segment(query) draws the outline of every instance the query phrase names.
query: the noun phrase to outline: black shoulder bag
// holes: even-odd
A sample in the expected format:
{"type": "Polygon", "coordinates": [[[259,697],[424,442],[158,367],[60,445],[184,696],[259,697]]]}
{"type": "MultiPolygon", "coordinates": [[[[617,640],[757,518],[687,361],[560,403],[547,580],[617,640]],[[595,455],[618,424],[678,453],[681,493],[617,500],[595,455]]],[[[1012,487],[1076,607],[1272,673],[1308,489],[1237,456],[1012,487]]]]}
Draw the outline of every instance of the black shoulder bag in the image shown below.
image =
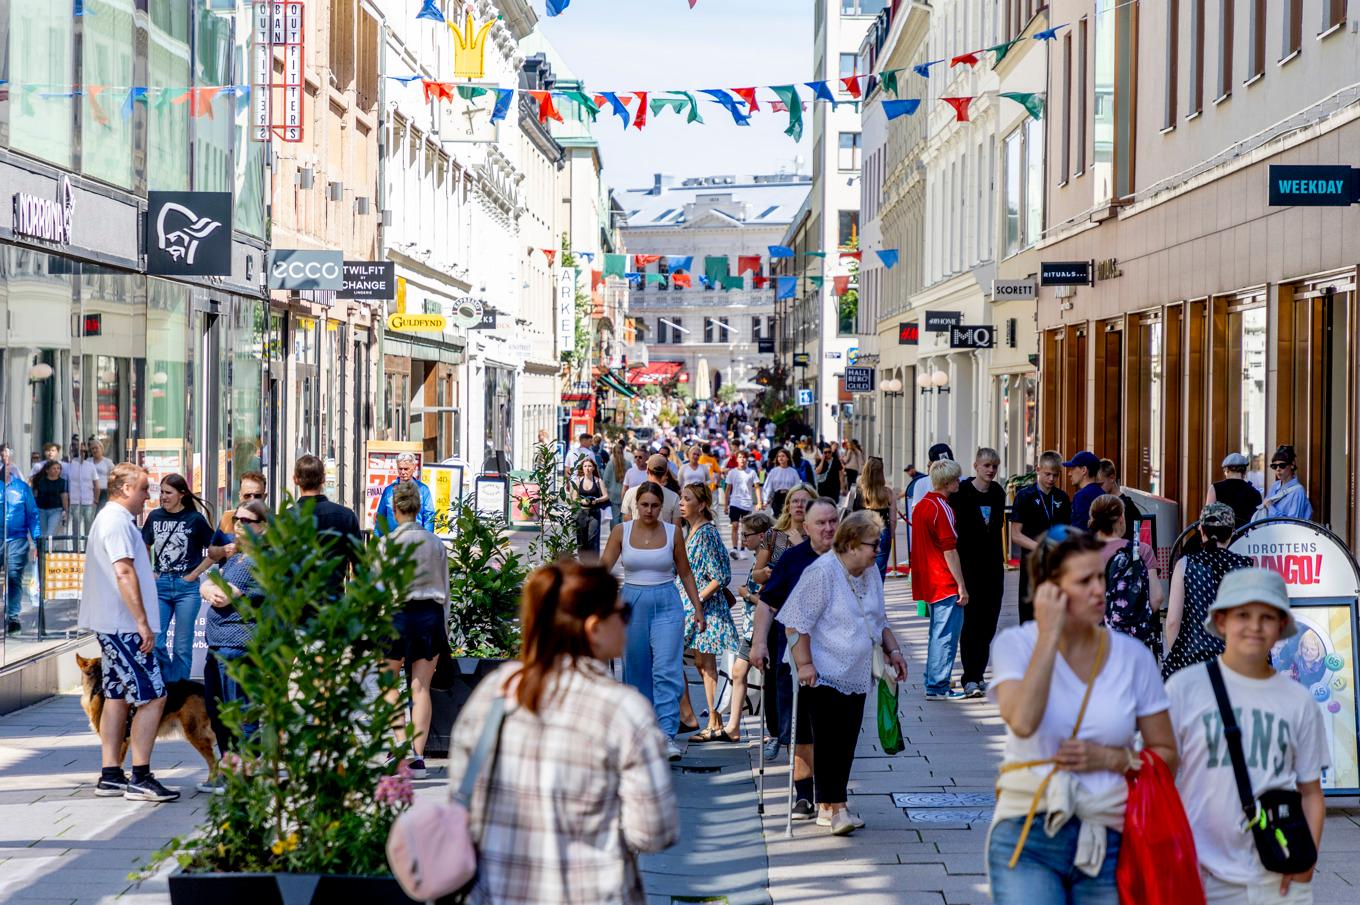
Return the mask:
{"type": "Polygon", "coordinates": [[[1216,657],[1206,662],[1224,729],[1224,734],[1244,815],[1251,832],[1263,866],[1269,871],[1282,874],[1304,873],[1316,864],[1318,853],[1302,807],[1302,795],[1295,789],[1276,789],[1254,796],[1244,757],[1241,728],[1237,723],[1224,683],[1219,662],[1216,657]]]}

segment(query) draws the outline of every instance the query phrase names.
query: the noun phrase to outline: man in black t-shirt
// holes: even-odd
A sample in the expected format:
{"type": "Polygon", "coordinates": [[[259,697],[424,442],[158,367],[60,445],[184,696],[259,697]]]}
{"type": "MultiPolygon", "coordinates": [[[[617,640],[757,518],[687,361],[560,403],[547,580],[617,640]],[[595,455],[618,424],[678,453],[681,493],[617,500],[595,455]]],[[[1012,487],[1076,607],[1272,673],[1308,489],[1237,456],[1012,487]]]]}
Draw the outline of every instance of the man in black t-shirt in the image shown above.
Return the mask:
{"type": "Polygon", "coordinates": [[[1000,464],[1000,455],[991,448],[979,448],[973,464],[975,476],[960,483],[959,490],[949,496],[948,501],[955,514],[955,525],[958,537],[957,550],[962,570],[967,577],[969,601],[964,611],[964,622],[960,639],[960,651],[964,697],[975,698],[985,696],[986,686],[984,675],[997,625],[1004,588],[1004,552],[1002,544],[1002,529],[1005,516],[1006,493],[996,479],[1000,464]]]}
{"type": "Polygon", "coordinates": [[[1028,577],[1027,555],[1037,546],[1037,539],[1055,525],[1070,523],[1071,502],[1066,493],[1057,487],[1062,468],[1062,456],[1055,452],[1047,451],[1040,456],[1034,484],[1023,488],[1017,492],[1010,519],[1018,528],[1011,538],[1026,553],[1022,559],[1019,586],[1019,621],[1022,623],[1034,619],[1028,577]]]}
{"type": "Polygon", "coordinates": [[[325,466],[321,459],[313,455],[304,455],[298,459],[294,471],[294,482],[300,492],[294,507],[310,507],[319,533],[327,545],[327,552],[340,552],[348,562],[345,567],[334,570],[328,578],[327,590],[332,600],[343,596],[345,582],[358,557],[358,552],[364,546],[357,515],[349,508],[329,500],[321,493],[325,479],[325,466]]]}

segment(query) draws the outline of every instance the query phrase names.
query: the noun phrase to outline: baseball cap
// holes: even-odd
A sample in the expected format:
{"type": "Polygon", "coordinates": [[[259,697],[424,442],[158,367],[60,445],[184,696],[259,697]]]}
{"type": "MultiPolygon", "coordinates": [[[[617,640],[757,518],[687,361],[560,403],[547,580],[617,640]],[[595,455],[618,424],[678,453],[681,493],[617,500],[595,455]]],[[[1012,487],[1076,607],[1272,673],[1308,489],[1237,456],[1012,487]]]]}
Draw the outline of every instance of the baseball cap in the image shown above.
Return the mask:
{"type": "Polygon", "coordinates": [[[1199,523],[1204,527],[1220,527],[1233,528],[1236,524],[1235,514],[1231,507],[1224,503],[1214,502],[1206,505],[1202,511],[1199,523]]]}
{"type": "Polygon", "coordinates": [[[1290,609],[1290,604],[1284,579],[1277,573],[1268,569],[1254,567],[1232,571],[1226,574],[1220,584],[1216,599],[1209,609],[1204,622],[1205,630],[1216,637],[1223,638],[1216,628],[1213,616],[1215,612],[1228,610],[1253,603],[1259,603],[1273,607],[1282,612],[1287,619],[1280,637],[1291,637],[1297,633],[1297,626],[1290,609]]]}
{"type": "Polygon", "coordinates": [[[1225,457],[1221,464],[1221,468],[1244,468],[1248,467],[1250,463],[1248,457],[1239,452],[1232,452],[1225,457]]]}
{"type": "Polygon", "coordinates": [[[931,446],[928,451],[928,461],[933,462],[943,460],[954,460],[954,455],[952,450],[948,444],[938,443],[931,446]]]}
{"type": "Polygon", "coordinates": [[[1087,451],[1081,451],[1074,456],[1072,460],[1063,462],[1062,465],[1067,468],[1084,467],[1090,469],[1098,468],[1100,464],[1100,459],[1093,452],[1087,451]]]}

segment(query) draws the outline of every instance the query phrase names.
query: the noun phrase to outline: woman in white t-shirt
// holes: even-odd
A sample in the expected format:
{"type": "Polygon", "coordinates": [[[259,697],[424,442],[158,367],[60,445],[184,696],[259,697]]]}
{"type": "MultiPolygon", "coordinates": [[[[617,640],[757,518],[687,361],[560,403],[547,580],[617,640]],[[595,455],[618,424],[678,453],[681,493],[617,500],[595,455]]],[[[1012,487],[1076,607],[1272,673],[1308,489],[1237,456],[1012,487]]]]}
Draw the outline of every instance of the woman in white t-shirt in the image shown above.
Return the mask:
{"type": "Polygon", "coordinates": [[[687,449],[687,461],[680,467],[679,476],[681,487],[696,483],[709,485],[711,473],[709,466],[699,461],[702,450],[697,442],[687,449]]]}
{"type": "MultiPolygon", "coordinates": [[[[1318,688],[1330,693],[1325,677],[1309,686],[1300,681],[1291,664],[1314,631],[1293,619],[1284,580],[1272,571],[1249,567],[1226,574],[1204,621],[1205,631],[1227,642],[1225,651],[1217,659],[1228,699],[1235,712],[1253,798],[1272,790],[1298,790],[1315,844],[1320,845],[1326,811],[1321,778],[1330,761],[1322,708],[1327,702],[1313,698],[1318,688]],[[1272,651],[1281,640],[1285,642],[1272,666],[1272,651]],[[1267,759],[1256,757],[1258,751],[1270,752],[1267,759]]],[[[1206,663],[1198,663],[1176,672],[1166,683],[1176,737],[1182,756],[1177,783],[1191,828],[1208,905],[1247,902],[1265,905],[1306,905],[1313,902],[1312,871],[1287,876],[1265,870],[1251,836],[1241,830],[1244,819],[1222,721],[1206,663]]]]}
{"type": "Polygon", "coordinates": [[[1147,648],[1129,636],[1104,628],[1105,580],[1098,539],[1069,526],[1058,526],[1042,536],[1029,559],[1036,620],[1002,631],[992,646],[993,681],[987,694],[996,702],[1007,727],[1004,756],[997,783],[997,802],[986,850],[995,905],[1044,905],[1119,903],[1115,878],[1127,793],[1124,772],[1138,762],[1133,749],[1136,734],[1175,771],[1177,757],[1167,700],[1155,659],[1147,648]]]}
{"type": "Polygon", "coordinates": [[[764,482],[764,490],[769,500],[775,519],[780,517],[788,493],[803,482],[797,470],[792,467],[792,460],[787,450],[780,448],[775,451],[772,460],[773,464],[767,471],[764,482]]]}

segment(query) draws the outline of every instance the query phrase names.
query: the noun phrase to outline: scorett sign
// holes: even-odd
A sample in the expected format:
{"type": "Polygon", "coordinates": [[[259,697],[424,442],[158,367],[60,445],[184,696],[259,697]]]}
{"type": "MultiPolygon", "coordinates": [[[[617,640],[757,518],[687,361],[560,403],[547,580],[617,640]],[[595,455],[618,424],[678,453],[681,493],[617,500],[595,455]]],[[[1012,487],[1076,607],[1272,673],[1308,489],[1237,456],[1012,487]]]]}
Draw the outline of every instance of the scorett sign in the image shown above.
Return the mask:
{"type": "Polygon", "coordinates": [[[1360,169],[1342,165],[1271,165],[1269,169],[1269,206],[1347,206],[1360,202],[1360,169]]]}

